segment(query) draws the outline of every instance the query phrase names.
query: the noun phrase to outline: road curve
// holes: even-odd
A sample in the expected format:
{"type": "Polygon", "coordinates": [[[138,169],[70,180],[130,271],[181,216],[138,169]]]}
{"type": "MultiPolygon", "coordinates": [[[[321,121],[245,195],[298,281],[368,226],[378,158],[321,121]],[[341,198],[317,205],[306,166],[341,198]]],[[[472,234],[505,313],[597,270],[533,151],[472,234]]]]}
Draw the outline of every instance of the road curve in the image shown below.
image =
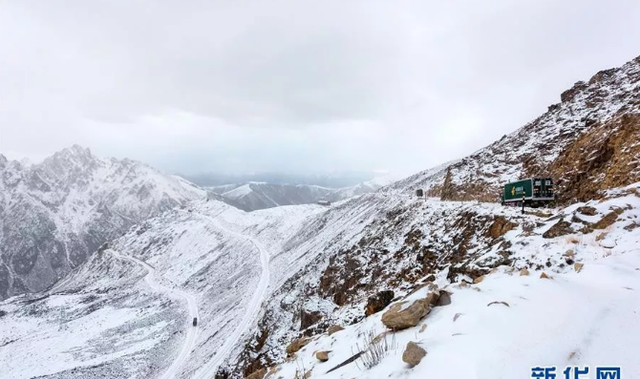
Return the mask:
{"type": "Polygon", "coordinates": [[[188,306],[189,317],[185,322],[185,327],[187,335],[178,354],[171,364],[158,379],[174,379],[189,356],[195,345],[197,334],[197,328],[192,326],[192,322],[193,318],[198,317],[198,309],[196,300],[192,295],[177,288],[177,286],[168,279],[160,275],[152,266],[145,262],[136,258],[122,254],[114,250],[110,250],[116,258],[121,259],[128,260],[137,264],[146,269],[148,273],[145,277],[145,281],[153,290],[167,294],[172,297],[176,298],[180,298],[186,301],[188,306]]]}
{"type": "Polygon", "coordinates": [[[191,379],[210,379],[214,377],[219,367],[231,352],[236,343],[239,341],[244,332],[248,330],[258,315],[268,287],[270,274],[269,269],[269,255],[266,249],[255,239],[240,233],[230,230],[223,226],[214,218],[205,214],[197,213],[211,222],[216,228],[224,230],[226,233],[251,242],[259,252],[262,271],[258,285],[251,299],[244,316],[239,324],[230,336],[226,340],[221,348],[216,351],[215,357],[199,369],[191,379]]]}

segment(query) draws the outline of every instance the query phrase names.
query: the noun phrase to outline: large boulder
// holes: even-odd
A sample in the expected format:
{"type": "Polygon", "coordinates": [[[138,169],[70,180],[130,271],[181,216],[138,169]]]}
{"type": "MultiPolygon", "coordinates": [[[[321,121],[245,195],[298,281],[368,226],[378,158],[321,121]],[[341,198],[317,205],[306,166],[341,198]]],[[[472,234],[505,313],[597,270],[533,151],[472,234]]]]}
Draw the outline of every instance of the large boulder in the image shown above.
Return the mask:
{"type": "Polygon", "coordinates": [[[299,338],[293,341],[287,346],[286,351],[287,355],[292,355],[299,351],[302,347],[306,346],[310,341],[310,339],[306,338],[302,337],[304,338],[299,338]]]}
{"type": "Polygon", "coordinates": [[[424,349],[414,342],[409,342],[406,347],[404,352],[402,356],[402,360],[407,363],[413,366],[418,365],[427,353],[424,349]]]}
{"type": "Polygon", "coordinates": [[[378,312],[382,310],[388,306],[394,298],[394,292],[389,290],[381,291],[373,296],[369,297],[365,310],[365,316],[369,316],[378,312]]]}
{"type": "Polygon", "coordinates": [[[403,302],[395,304],[382,315],[382,323],[388,328],[392,330],[403,330],[417,325],[426,315],[430,313],[432,305],[436,304],[440,297],[440,291],[435,291],[428,294],[425,298],[416,300],[410,305],[405,307],[406,302],[403,302]]]}

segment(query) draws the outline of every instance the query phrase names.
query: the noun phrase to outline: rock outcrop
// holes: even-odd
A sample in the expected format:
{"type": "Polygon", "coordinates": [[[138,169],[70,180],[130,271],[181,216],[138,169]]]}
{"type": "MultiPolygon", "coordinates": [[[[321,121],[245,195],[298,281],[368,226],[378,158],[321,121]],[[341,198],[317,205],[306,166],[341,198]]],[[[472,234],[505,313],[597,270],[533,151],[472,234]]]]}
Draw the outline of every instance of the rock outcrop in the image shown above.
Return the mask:
{"type": "Polygon", "coordinates": [[[570,234],[575,233],[571,226],[571,222],[560,220],[550,228],[550,229],[543,233],[543,238],[553,238],[570,234]]]}
{"type": "Polygon", "coordinates": [[[247,376],[246,375],[246,379],[260,379],[264,378],[267,372],[266,368],[261,368],[263,369],[258,370],[247,376]]]}
{"type": "Polygon", "coordinates": [[[302,348],[308,344],[311,340],[307,338],[302,337],[294,340],[286,347],[286,352],[288,355],[292,355],[299,351],[302,348]]]}
{"type": "Polygon", "coordinates": [[[388,306],[394,298],[394,292],[389,290],[379,292],[375,295],[368,298],[368,301],[365,310],[365,316],[369,316],[378,312],[382,310],[388,306]]]}

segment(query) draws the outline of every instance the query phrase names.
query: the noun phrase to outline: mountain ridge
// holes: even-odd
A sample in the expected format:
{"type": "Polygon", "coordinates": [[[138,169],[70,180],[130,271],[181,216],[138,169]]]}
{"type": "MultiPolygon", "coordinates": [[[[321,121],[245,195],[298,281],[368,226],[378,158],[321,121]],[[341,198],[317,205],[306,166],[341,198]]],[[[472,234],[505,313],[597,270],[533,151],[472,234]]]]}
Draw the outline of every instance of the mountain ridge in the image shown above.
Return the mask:
{"type": "Polygon", "coordinates": [[[63,276],[72,268],[80,264],[103,243],[123,233],[134,224],[188,201],[205,197],[205,192],[182,179],[165,175],[146,165],[132,160],[103,159],[96,157],[87,149],[75,145],[55,153],[41,162],[27,167],[16,161],[0,158],[0,219],[3,223],[0,236],[0,298],[27,292],[42,290],[63,276]]]}

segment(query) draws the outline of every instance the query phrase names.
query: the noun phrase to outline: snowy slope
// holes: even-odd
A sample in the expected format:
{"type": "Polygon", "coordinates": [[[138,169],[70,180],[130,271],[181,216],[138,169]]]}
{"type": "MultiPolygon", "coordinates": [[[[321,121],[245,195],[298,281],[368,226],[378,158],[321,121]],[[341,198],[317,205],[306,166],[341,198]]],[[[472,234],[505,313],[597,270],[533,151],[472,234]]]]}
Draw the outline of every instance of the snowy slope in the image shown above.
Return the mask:
{"type": "Polygon", "coordinates": [[[91,154],[89,150],[75,146],[57,153],[40,163],[26,167],[15,161],[9,161],[0,156],[0,299],[25,292],[40,291],[52,284],[82,262],[104,242],[120,235],[134,224],[191,200],[206,198],[206,192],[178,177],[165,175],[143,164],[131,160],[101,159],[91,154]]]}
{"type": "Polygon", "coordinates": [[[585,201],[600,195],[606,189],[630,184],[640,180],[640,162],[637,158],[639,148],[636,142],[640,137],[640,56],[619,67],[598,72],[587,82],[579,82],[560,96],[561,102],[550,106],[547,112],[508,135],[486,147],[460,160],[417,174],[388,186],[386,191],[404,191],[422,188],[432,196],[437,196],[447,200],[466,200],[499,201],[500,187],[504,182],[540,175],[555,177],[562,202],[585,201]],[[446,180],[448,168],[451,176],[446,180]]]}
{"type": "MultiPolygon", "coordinates": [[[[609,200],[576,205],[557,211],[553,216],[519,215],[517,211],[485,204],[435,201],[414,204],[411,215],[399,223],[400,229],[386,234],[379,243],[361,242],[355,251],[342,250],[329,261],[328,267],[349,267],[348,263],[338,263],[342,257],[358,262],[364,277],[346,271],[329,277],[322,254],[303,273],[274,294],[271,304],[286,304],[289,299],[306,299],[302,304],[303,309],[324,313],[316,328],[300,329],[299,308],[272,308],[273,314],[263,320],[261,328],[269,327],[274,338],[266,343],[276,363],[285,360],[284,347],[300,335],[316,335],[328,326],[356,324],[332,336],[323,335],[277,369],[276,376],[293,377],[296,370],[312,370],[312,377],[342,378],[359,377],[448,377],[509,378],[524,376],[533,365],[601,364],[622,365],[633,378],[640,373],[640,362],[636,354],[623,351],[634,346],[632,339],[621,336],[624,330],[638,330],[637,312],[640,259],[640,184],[608,194],[609,200]],[[398,346],[377,368],[367,371],[352,365],[325,375],[326,371],[351,357],[363,343],[365,333],[373,329],[377,335],[385,330],[378,314],[365,319],[364,310],[368,295],[386,289],[393,289],[396,297],[411,293],[421,282],[435,279],[439,285],[452,292],[453,305],[435,311],[417,327],[393,335],[398,346]],[[471,236],[471,243],[461,260],[455,259],[455,235],[465,234],[464,230],[454,229],[457,220],[468,212],[476,214],[465,223],[473,224],[484,214],[505,217],[516,225],[502,237],[482,239],[487,229],[476,229],[471,236]],[[411,371],[400,359],[405,345],[409,340],[422,343],[429,353],[423,364],[411,371]],[[353,297],[342,306],[336,306],[334,297],[323,291],[323,279],[331,279],[331,284],[353,297]],[[437,252],[437,265],[429,271],[420,271],[421,247],[437,252]],[[560,220],[569,220],[574,232],[551,238],[544,234],[560,220]],[[616,221],[606,227],[579,231],[587,222],[595,224],[610,214],[618,214],[616,221]],[[409,236],[418,229],[433,237],[419,240],[419,248],[407,247],[409,236]],[[312,353],[321,350],[331,350],[329,363],[319,363],[312,353]],[[470,283],[482,273],[486,278],[471,290],[464,282],[470,283]],[[578,209],[583,206],[595,208],[593,216],[584,216],[578,209]],[[512,305],[504,310],[501,305],[486,307],[491,301],[505,301],[512,305]],[[531,272],[530,277],[521,277],[517,274],[525,267],[531,272]],[[584,270],[577,274],[573,262],[584,264],[584,270]],[[464,364],[452,366],[463,354],[466,358],[464,364]],[[554,280],[539,280],[542,271],[554,280]],[[428,214],[437,214],[442,221],[438,223],[428,214]],[[566,339],[559,341],[556,337],[561,330],[566,339]],[[452,321],[457,312],[463,315],[457,322],[452,321]],[[611,338],[620,349],[612,351],[611,338]],[[423,323],[428,325],[424,333],[419,332],[423,323]],[[508,252],[508,261],[504,261],[503,251],[508,252]],[[352,292],[349,282],[358,290],[352,292]]],[[[408,299],[424,296],[424,290],[411,295],[408,299]]],[[[366,230],[357,235],[365,240],[369,234],[366,230]]]]}
{"type": "Polygon", "coordinates": [[[168,297],[162,292],[149,286],[144,279],[148,273],[136,263],[118,258],[109,250],[93,254],[87,262],[75,271],[72,278],[67,279],[50,293],[17,296],[0,303],[2,322],[0,329],[0,358],[3,378],[24,379],[36,377],[57,378],[138,378],[159,377],[166,360],[172,360],[173,351],[179,348],[184,331],[180,321],[185,320],[186,312],[178,299],[168,297]]]}
{"type": "MultiPolygon", "coordinates": [[[[445,379],[471,378],[494,379],[531,378],[531,367],[557,367],[558,378],[566,367],[591,367],[591,377],[595,377],[596,366],[621,367],[624,377],[638,377],[640,373],[640,362],[638,358],[634,331],[640,330],[640,294],[638,290],[640,286],[640,251],[636,250],[587,262],[581,273],[571,272],[555,275],[552,280],[500,271],[488,277],[480,284],[461,288],[455,285],[445,286],[446,290],[451,292],[452,305],[437,307],[416,327],[386,335],[389,349],[372,369],[365,369],[362,359],[329,373],[327,372],[366,346],[366,334],[380,335],[387,330],[381,322],[381,312],[331,336],[322,335],[301,350],[295,359],[276,368],[275,376],[294,377],[304,369],[311,372],[311,378],[422,378],[435,377],[445,379]],[[405,347],[410,342],[418,343],[427,353],[418,366],[413,367],[401,360],[405,347]],[[312,354],[317,351],[330,351],[328,362],[321,363],[312,354]],[[497,304],[487,305],[497,301],[509,304],[497,304]]],[[[423,289],[403,300],[410,301],[426,296],[427,290],[423,289]]]]}

